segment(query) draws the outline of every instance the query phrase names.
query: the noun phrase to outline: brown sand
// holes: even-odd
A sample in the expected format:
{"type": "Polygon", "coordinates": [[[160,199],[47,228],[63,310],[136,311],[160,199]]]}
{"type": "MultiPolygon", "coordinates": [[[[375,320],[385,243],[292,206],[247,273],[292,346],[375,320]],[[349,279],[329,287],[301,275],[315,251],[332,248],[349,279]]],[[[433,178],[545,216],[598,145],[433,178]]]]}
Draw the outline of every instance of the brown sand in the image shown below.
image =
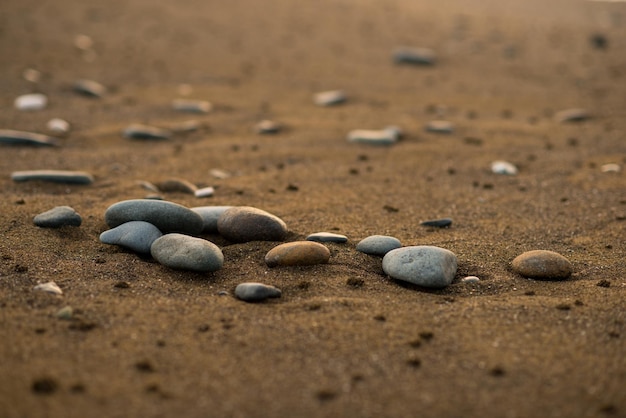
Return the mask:
{"type": "Polygon", "coordinates": [[[626,416],[625,173],[602,173],[604,163],[626,164],[626,5],[571,0],[529,1],[272,0],[182,1],[7,0],[0,14],[0,127],[44,132],[47,119],[61,116],[75,127],[58,149],[0,147],[0,341],[0,417],[233,417],[254,416],[587,417],[626,416]],[[303,268],[266,268],[262,258],[276,243],[258,242],[232,245],[212,236],[225,252],[225,268],[213,274],[178,273],[120,248],[100,244],[104,210],[112,203],[149,194],[135,183],[139,180],[158,182],[173,176],[218,189],[211,199],[170,192],[163,197],[187,206],[248,204],[279,215],[291,229],[291,241],[325,229],[350,236],[349,244],[330,244],[330,264],[303,268]],[[380,259],[355,252],[356,242],[371,234],[393,234],[406,245],[434,244],[456,252],[460,264],[455,283],[442,291],[426,291],[392,281],[383,274],[380,259]],[[157,143],[133,142],[121,137],[122,128],[137,121],[167,128],[194,117],[173,111],[169,105],[183,82],[192,86],[191,98],[211,100],[216,110],[199,118],[211,128],[157,143]],[[551,249],[569,258],[576,272],[564,282],[533,281],[517,276],[508,268],[513,257],[532,249],[551,249]],[[40,168],[86,170],[97,178],[91,187],[11,182],[11,171],[40,168]],[[390,148],[375,148],[347,143],[344,136],[353,128],[382,128],[393,123],[405,129],[407,137],[390,148]],[[14,97],[34,90],[20,75],[29,66],[45,73],[38,89],[50,96],[49,108],[31,113],[13,110],[14,97]],[[82,227],[54,230],[34,227],[32,216],[59,205],[71,205],[84,217],[82,227]],[[260,304],[247,304],[217,292],[231,292],[242,281],[261,281],[283,289],[283,298],[260,304]],[[396,66],[390,52],[399,45],[432,47],[441,59],[431,68],[396,66]],[[113,90],[102,100],[79,97],[69,87],[76,78],[96,79],[113,90]],[[313,92],[343,88],[351,98],[344,106],[323,109],[311,104],[313,92]],[[580,124],[557,124],[553,112],[572,107],[586,107],[595,117],[580,124]],[[422,128],[439,110],[458,127],[452,135],[429,134],[422,128]],[[266,117],[287,125],[285,131],[275,136],[256,136],[252,126],[266,117]],[[513,177],[493,175],[488,166],[497,158],[517,164],[521,173],[513,177]],[[31,291],[34,284],[53,280],[65,290],[62,298],[31,291]],[[94,38],[95,61],[72,45],[78,33],[94,38]],[[419,226],[420,220],[453,217],[452,228],[437,230],[419,226]],[[71,321],[57,319],[55,313],[67,304],[75,310],[71,321]],[[607,49],[595,49],[589,39],[595,34],[607,36],[607,49]],[[235,174],[219,181],[208,174],[215,167],[235,174]],[[459,283],[466,274],[482,278],[475,286],[459,283]]]}

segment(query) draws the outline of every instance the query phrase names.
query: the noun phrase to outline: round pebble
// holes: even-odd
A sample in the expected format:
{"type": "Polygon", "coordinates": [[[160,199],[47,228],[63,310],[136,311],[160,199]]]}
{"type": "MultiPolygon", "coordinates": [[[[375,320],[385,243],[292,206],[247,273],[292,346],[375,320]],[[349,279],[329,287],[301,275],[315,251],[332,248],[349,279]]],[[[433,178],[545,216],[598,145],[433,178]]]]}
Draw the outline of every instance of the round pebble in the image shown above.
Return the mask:
{"type": "Polygon", "coordinates": [[[306,239],[307,241],[322,242],[326,242],[343,243],[347,242],[348,238],[344,235],[327,232],[317,232],[319,233],[314,233],[307,236],[306,239]]]}
{"type": "Polygon", "coordinates": [[[131,221],[122,224],[110,230],[102,232],[100,236],[100,241],[105,244],[118,245],[139,253],[145,254],[149,254],[152,243],[163,235],[157,227],[150,223],[142,221],[131,221]]]}
{"type": "Polygon", "coordinates": [[[231,206],[204,206],[202,207],[195,207],[190,209],[195,212],[201,216],[203,220],[203,226],[202,233],[218,233],[217,225],[219,217],[227,210],[233,207],[231,206]]]}
{"type": "Polygon", "coordinates": [[[72,208],[68,206],[59,206],[35,216],[33,221],[36,226],[47,228],[59,228],[63,226],[80,226],[82,222],[81,216],[72,208]]]}
{"type": "Polygon", "coordinates": [[[267,285],[260,283],[248,282],[250,283],[242,283],[237,286],[235,290],[235,296],[241,300],[248,302],[257,302],[265,300],[269,298],[277,298],[281,297],[281,290],[273,286],[267,285]]]}
{"type": "Polygon", "coordinates": [[[224,259],[222,251],[214,244],[206,240],[176,233],[173,233],[164,235],[153,242],[150,251],[152,257],[160,263],[172,269],[187,270],[202,272],[213,272],[219,270],[223,265],[224,259]]]}
{"type": "Polygon", "coordinates": [[[457,258],[455,254],[448,250],[433,246],[411,246],[396,249],[389,252],[384,256],[382,264],[384,272],[394,279],[409,282],[423,287],[432,288],[442,288],[447,286],[452,283],[457,269],[457,258]]]}
{"type": "Polygon", "coordinates": [[[14,105],[16,109],[24,111],[32,111],[41,110],[46,108],[48,101],[47,96],[43,94],[37,93],[28,94],[22,95],[16,98],[14,102],[14,105]]]}
{"type": "Polygon", "coordinates": [[[286,223],[276,216],[267,212],[257,208],[256,207],[233,207],[223,212],[218,221],[217,226],[219,234],[230,241],[239,243],[253,241],[282,241],[286,238],[288,231],[286,223]]]}
{"type": "Polygon", "coordinates": [[[366,254],[379,256],[383,256],[392,250],[402,247],[400,240],[391,236],[377,235],[373,235],[363,239],[356,245],[356,250],[366,254]]]}
{"type": "Polygon", "coordinates": [[[327,263],[330,257],[330,253],[329,249],[320,243],[309,241],[297,241],[279,245],[270,250],[265,257],[265,261],[268,267],[287,266],[300,266],[322,264],[327,263]]]}
{"type": "Polygon", "coordinates": [[[162,182],[156,183],[158,190],[164,192],[177,192],[190,194],[194,195],[197,190],[197,186],[189,181],[182,179],[172,178],[174,179],[168,179],[162,182]]]}
{"type": "Polygon", "coordinates": [[[259,134],[274,134],[278,133],[281,129],[281,125],[273,121],[269,120],[264,120],[260,122],[255,126],[255,131],[259,134]]]}
{"type": "Polygon", "coordinates": [[[570,262],[563,256],[555,252],[544,250],[535,250],[522,253],[512,261],[512,267],[513,271],[525,277],[536,279],[555,280],[561,280],[569,278],[572,274],[573,268],[570,262]]]}
{"type": "Polygon", "coordinates": [[[112,205],[105,211],[105,220],[108,226],[113,228],[130,221],[144,221],[152,224],[164,233],[175,232],[187,233],[192,235],[199,234],[202,230],[204,225],[202,217],[195,212],[181,205],[168,201],[145,199],[135,199],[118,202],[112,205]]]}

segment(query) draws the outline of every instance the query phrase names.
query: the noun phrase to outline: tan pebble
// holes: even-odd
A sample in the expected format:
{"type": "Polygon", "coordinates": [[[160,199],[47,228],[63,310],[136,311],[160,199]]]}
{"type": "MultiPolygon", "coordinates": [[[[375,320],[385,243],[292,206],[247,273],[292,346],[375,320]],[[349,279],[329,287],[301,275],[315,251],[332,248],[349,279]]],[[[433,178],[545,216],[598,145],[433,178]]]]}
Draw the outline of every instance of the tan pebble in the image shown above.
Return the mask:
{"type": "Polygon", "coordinates": [[[266,254],[265,259],[266,264],[270,267],[283,266],[297,266],[321,264],[327,264],[330,257],[330,252],[327,247],[319,243],[311,241],[297,241],[279,245],[275,247],[266,254]]]}
{"type": "Polygon", "coordinates": [[[178,192],[190,194],[195,194],[197,187],[192,183],[186,180],[182,179],[177,179],[169,179],[162,182],[157,183],[156,185],[159,190],[163,192],[178,192]]]}
{"type": "Polygon", "coordinates": [[[535,250],[522,253],[512,261],[512,269],[517,273],[525,277],[537,279],[556,280],[561,280],[566,279],[572,275],[573,268],[570,262],[563,256],[555,252],[544,250],[535,250]]]}

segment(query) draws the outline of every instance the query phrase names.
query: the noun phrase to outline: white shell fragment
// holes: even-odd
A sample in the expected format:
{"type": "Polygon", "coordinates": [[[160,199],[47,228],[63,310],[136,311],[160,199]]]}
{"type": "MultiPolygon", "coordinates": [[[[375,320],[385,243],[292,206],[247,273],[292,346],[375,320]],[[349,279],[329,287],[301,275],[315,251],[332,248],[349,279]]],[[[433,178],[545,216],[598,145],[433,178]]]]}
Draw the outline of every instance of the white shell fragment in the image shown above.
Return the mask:
{"type": "Polygon", "coordinates": [[[22,111],[32,111],[41,110],[46,108],[48,101],[47,96],[43,94],[39,93],[35,93],[29,94],[22,95],[16,98],[14,102],[15,108],[22,111]]]}
{"type": "Polygon", "coordinates": [[[214,188],[209,186],[209,187],[202,188],[198,189],[194,192],[195,196],[196,197],[200,198],[209,197],[213,196],[215,191],[214,188]]]}
{"type": "Polygon", "coordinates": [[[57,295],[62,295],[63,293],[60,287],[53,281],[37,285],[33,287],[35,291],[40,291],[49,293],[57,295]]]}
{"type": "Polygon", "coordinates": [[[399,64],[426,65],[433,65],[436,61],[436,55],[433,50],[428,48],[412,47],[399,47],[394,51],[393,56],[394,61],[399,64]]]}
{"type": "Polygon", "coordinates": [[[73,87],[74,91],[80,94],[85,96],[97,98],[101,98],[107,94],[107,88],[103,85],[98,82],[91,80],[81,79],[74,82],[73,87]]]}
{"type": "Polygon", "coordinates": [[[172,103],[172,108],[177,111],[183,112],[194,113],[209,113],[212,109],[212,105],[210,102],[202,100],[180,99],[175,99],[172,103]]]}
{"type": "Polygon", "coordinates": [[[517,167],[511,163],[504,161],[495,161],[491,163],[491,169],[493,173],[503,175],[517,175],[518,171],[517,167]]]}
{"type": "Polygon", "coordinates": [[[314,103],[319,106],[330,106],[339,104],[344,103],[347,99],[346,94],[341,90],[334,90],[328,91],[318,93],[314,95],[314,103]]]}
{"type": "Polygon", "coordinates": [[[68,133],[70,129],[70,123],[60,118],[53,118],[47,122],[46,127],[48,131],[54,134],[59,135],[64,135],[68,133]]]}
{"type": "Polygon", "coordinates": [[[374,145],[390,145],[396,143],[399,136],[396,130],[387,128],[382,130],[367,130],[359,129],[350,131],[346,139],[350,142],[374,145]]]}

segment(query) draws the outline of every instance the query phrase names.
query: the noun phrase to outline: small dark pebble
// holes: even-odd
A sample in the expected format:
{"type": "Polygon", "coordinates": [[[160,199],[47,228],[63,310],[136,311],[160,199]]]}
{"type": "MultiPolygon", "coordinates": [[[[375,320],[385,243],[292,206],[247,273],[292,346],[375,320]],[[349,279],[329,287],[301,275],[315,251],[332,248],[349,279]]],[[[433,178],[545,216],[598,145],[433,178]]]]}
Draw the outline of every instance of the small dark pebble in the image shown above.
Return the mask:
{"type": "Polygon", "coordinates": [[[386,321],[386,317],[383,315],[379,314],[379,315],[374,316],[374,320],[382,322],[385,322],[386,321]]]}
{"type": "Polygon", "coordinates": [[[53,393],[59,388],[57,383],[53,378],[45,377],[35,380],[32,385],[32,392],[39,394],[48,395],[53,393]]]}
{"type": "Polygon", "coordinates": [[[612,338],[619,338],[620,336],[620,334],[618,332],[612,331],[608,333],[608,336],[612,338]]]}
{"type": "Polygon", "coordinates": [[[596,285],[600,287],[609,288],[611,284],[612,283],[608,280],[605,279],[598,281],[596,285]]]}
{"type": "Polygon", "coordinates": [[[440,228],[449,227],[452,223],[452,219],[448,218],[441,218],[443,219],[430,220],[421,222],[420,225],[430,227],[436,227],[440,228]]]}
{"type": "Polygon", "coordinates": [[[36,334],[44,334],[47,330],[44,328],[36,328],[35,331],[36,334]]]}
{"type": "Polygon", "coordinates": [[[491,369],[489,373],[493,376],[496,377],[500,377],[505,375],[505,371],[502,367],[498,366],[495,366],[495,367],[491,369]]]}
{"type": "Polygon", "coordinates": [[[590,38],[590,42],[593,48],[597,49],[601,49],[603,50],[607,48],[608,46],[608,40],[604,35],[600,34],[593,34],[590,38]]]}
{"type": "Polygon", "coordinates": [[[319,390],[316,394],[317,399],[322,402],[330,401],[336,398],[337,397],[337,393],[331,390],[325,389],[321,390],[319,390]]]}
{"type": "Polygon", "coordinates": [[[364,281],[363,279],[351,277],[347,279],[346,284],[349,286],[354,287],[356,288],[361,287],[364,285],[364,281]]]}
{"type": "Polygon", "coordinates": [[[135,364],[135,368],[139,371],[147,373],[151,373],[155,371],[154,367],[152,365],[149,361],[145,360],[143,361],[138,362],[135,364]]]}
{"type": "Polygon", "coordinates": [[[430,331],[424,331],[419,333],[420,338],[426,341],[429,341],[433,339],[434,337],[434,333],[430,331]]]}
{"type": "Polygon", "coordinates": [[[299,190],[299,188],[298,186],[293,184],[289,184],[286,189],[288,191],[294,191],[294,192],[299,190]]]}
{"type": "Polygon", "coordinates": [[[407,360],[407,364],[410,366],[414,368],[419,368],[421,365],[421,360],[418,358],[411,358],[407,360]]]}
{"type": "Polygon", "coordinates": [[[614,405],[610,404],[606,404],[608,405],[604,405],[600,408],[600,412],[601,412],[607,415],[617,415],[617,409],[614,405]]]}
{"type": "Polygon", "coordinates": [[[15,204],[20,205],[21,205],[25,204],[25,200],[23,199],[17,199],[19,200],[15,201],[15,204]]]}
{"type": "Polygon", "coordinates": [[[399,212],[399,209],[395,207],[389,205],[385,205],[384,204],[383,209],[390,213],[394,213],[399,212]]]}
{"type": "Polygon", "coordinates": [[[574,304],[577,306],[584,306],[584,303],[580,300],[575,300],[574,304]]]}
{"type": "Polygon", "coordinates": [[[536,295],[536,292],[534,291],[527,291],[523,294],[527,296],[532,296],[536,295]]]}
{"type": "Polygon", "coordinates": [[[115,289],[116,288],[125,289],[130,288],[130,283],[129,283],[125,281],[120,281],[114,284],[115,289]]]}
{"type": "Polygon", "coordinates": [[[198,332],[206,332],[210,330],[210,326],[206,324],[202,325],[197,328],[198,332]]]}
{"type": "Polygon", "coordinates": [[[70,391],[77,394],[86,392],[86,387],[81,383],[75,383],[77,384],[73,384],[70,388],[70,391]]]}
{"type": "Polygon", "coordinates": [[[409,342],[409,345],[414,348],[418,348],[421,347],[422,343],[422,340],[418,338],[419,339],[415,339],[409,342]]]}
{"type": "Polygon", "coordinates": [[[566,303],[562,303],[557,305],[556,304],[556,308],[560,310],[570,310],[571,308],[572,307],[568,304],[566,303]]]}

